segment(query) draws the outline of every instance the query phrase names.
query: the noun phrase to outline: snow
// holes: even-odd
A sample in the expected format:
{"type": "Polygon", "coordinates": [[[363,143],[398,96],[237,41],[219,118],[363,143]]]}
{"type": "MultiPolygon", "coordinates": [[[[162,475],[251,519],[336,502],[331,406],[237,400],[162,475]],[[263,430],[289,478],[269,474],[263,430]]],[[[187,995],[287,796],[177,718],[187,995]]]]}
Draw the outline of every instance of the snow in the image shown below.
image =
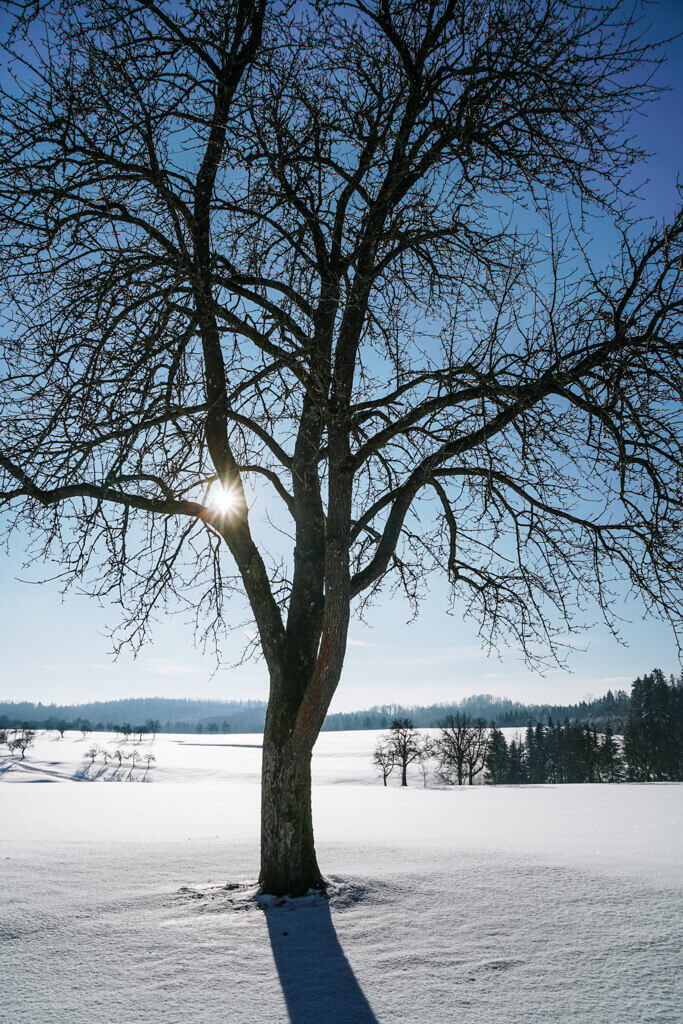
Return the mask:
{"type": "MultiPolygon", "coordinates": [[[[84,737],[80,732],[66,732],[63,740],[56,731],[40,731],[24,760],[0,753],[0,779],[7,782],[46,781],[206,782],[219,781],[259,783],[262,737],[258,734],[164,734],[132,741],[113,733],[93,732],[84,737]],[[141,759],[131,768],[131,762],[123,760],[121,770],[113,756],[117,748],[128,754],[135,750],[141,759]],[[92,748],[98,748],[99,752],[92,767],[86,753],[92,748]],[[146,772],[145,757],[151,753],[156,760],[146,772]],[[102,750],[108,751],[110,756],[105,767],[102,750]]],[[[322,732],[315,747],[314,781],[319,783],[376,786],[378,777],[371,763],[372,753],[380,736],[386,735],[386,731],[322,732]]],[[[521,737],[525,730],[513,728],[502,730],[508,740],[521,737]]],[[[422,776],[414,764],[410,769],[412,784],[422,785],[422,776]]],[[[437,737],[439,729],[428,729],[420,731],[437,737]]],[[[399,782],[396,774],[391,784],[399,782]]]]}
{"type": "MultiPolygon", "coordinates": [[[[423,785],[417,774],[407,789],[377,780],[369,760],[377,733],[322,733],[315,752],[313,802],[319,860],[331,884],[329,898],[312,895],[300,901],[263,900],[257,894],[260,736],[160,736],[137,747],[157,757],[144,785],[80,785],[84,753],[95,743],[114,747],[114,736],[68,734],[63,741],[41,735],[22,763],[0,761],[0,782],[59,781],[59,785],[0,785],[0,1019],[19,1024],[95,1024],[101,1020],[139,1024],[291,1022],[295,1024],[410,1024],[554,1022],[558,1024],[679,1024],[683,1020],[680,952],[683,938],[682,784],[453,788],[423,785]]],[[[133,780],[145,777],[144,765],[133,770],[133,780]]]]}

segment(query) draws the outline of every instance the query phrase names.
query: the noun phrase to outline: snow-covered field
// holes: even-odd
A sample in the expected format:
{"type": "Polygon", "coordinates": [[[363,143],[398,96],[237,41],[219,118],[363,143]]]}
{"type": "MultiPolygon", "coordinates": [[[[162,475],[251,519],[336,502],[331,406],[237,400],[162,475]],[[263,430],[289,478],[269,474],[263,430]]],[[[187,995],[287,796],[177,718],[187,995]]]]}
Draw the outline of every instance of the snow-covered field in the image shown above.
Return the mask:
{"type": "Polygon", "coordinates": [[[605,1024],[679,1024],[683,1019],[682,951],[683,943],[683,784],[427,788],[416,775],[407,790],[377,781],[369,760],[377,733],[322,733],[314,758],[314,811],[320,864],[332,883],[329,896],[279,905],[256,901],[260,736],[163,736],[137,745],[141,760],[105,766],[100,755],[84,778],[154,782],[164,785],[82,785],[84,753],[95,744],[112,750],[121,745],[113,736],[68,734],[63,741],[41,734],[23,763],[0,758],[0,782],[24,782],[0,787],[0,1021],[15,1024],[186,1024],[280,1022],[319,1024],[590,1022],[605,1024]],[[144,754],[157,758],[146,773],[144,754]]]}

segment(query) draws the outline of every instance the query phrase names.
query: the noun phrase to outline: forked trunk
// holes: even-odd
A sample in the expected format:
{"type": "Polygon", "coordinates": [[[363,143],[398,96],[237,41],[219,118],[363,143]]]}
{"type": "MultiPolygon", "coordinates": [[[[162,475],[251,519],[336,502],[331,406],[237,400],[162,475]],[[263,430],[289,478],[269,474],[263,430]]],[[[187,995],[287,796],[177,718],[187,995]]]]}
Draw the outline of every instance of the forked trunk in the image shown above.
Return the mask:
{"type": "Polygon", "coordinates": [[[311,797],[311,750],[295,750],[290,738],[278,743],[276,737],[268,736],[268,728],[264,736],[262,771],[261,821],[261,870],[259,880],[262,892],[278,896],[300,896],[312,889],[322,889],[325,884],[317,863],[314,846],[311,797]]]}

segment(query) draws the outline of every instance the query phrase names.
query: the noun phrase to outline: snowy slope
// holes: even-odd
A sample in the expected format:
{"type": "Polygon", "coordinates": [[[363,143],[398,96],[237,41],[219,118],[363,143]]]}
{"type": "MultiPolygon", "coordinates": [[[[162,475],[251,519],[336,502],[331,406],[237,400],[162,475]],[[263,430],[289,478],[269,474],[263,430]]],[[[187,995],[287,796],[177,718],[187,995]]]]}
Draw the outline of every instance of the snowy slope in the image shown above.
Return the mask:
{"type": "MultiPolygon", "coordinates": [[[[262,734],[211,735],[187,734],[158,734],[154,740],[146,736],[141,742],[126,740],[112,733],[90,733],[84,738],[80,732],[66,732],[63,740],[56,731],[39,731],[24,760],[9,755],[6,746],[0,747],[0,782],[47,781],[203,782],[210,781],[259,782],[262,734]],[[97,747],[98,753],[91,767],[87,751],[97,747]],[[120,769],[115,755],[117,749],[122,750],[124,757],[120,769]],[[129,758],[134,750],[140,759],[133,766],[129,758]],[[155,758],[148,770],[145,759],[149,753],[155,758]]],[[[377,775],[372,765],[372,752],[384,731],[322,732],[317,742],[314,755],[314,779],[322,783],[377,785],[377,775]]],[[[418,768],[410,766],[412,784],[423,784],[418,768]]],[[[508,740],[519,737],[521,729],[504,729],[508,740]]],[[[439,729],[421,731],[436,736],[439,729]]],[[[390,784],[397,784],[399,780],[395,775],[390,784]]]]}
{"type": "MultiPolygon", "coordinates": [[[[273,905],[255,899],[258,856],[258,737],[158,737],[154,745],[157,785],[0,785],[0,1020],[20,1024],[191,1024],[280,1024],[372,1024],[376,1022],[618,1024],[680,1024],[683,899],[682,784],[463,788],[381,787],[367,760],[376,736],[365,733],[329,733],[322,736],[315,755],[314,811],[320,862],[332,884],[330,897],[273,905]]],[[[79,771],[92,738],[78,735],[62,741],[41,740],[26,758],[38,771],[6,771],[4,779],[69,778],[79,771]]]]}

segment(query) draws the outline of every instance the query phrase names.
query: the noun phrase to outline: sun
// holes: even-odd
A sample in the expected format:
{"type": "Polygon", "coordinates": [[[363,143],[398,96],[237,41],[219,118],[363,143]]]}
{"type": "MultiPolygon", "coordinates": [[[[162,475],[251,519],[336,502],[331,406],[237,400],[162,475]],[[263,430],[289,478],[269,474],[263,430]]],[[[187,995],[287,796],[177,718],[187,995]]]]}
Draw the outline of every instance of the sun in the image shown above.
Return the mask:
{"type": "Polygon", "coordinates": [[[237,490],[233,487],[225,488],[219,484],[213,488],[210,499],[211,506],[223,517],[230,516],[236,512],[240,504],[239,496],[237,490]]]}

